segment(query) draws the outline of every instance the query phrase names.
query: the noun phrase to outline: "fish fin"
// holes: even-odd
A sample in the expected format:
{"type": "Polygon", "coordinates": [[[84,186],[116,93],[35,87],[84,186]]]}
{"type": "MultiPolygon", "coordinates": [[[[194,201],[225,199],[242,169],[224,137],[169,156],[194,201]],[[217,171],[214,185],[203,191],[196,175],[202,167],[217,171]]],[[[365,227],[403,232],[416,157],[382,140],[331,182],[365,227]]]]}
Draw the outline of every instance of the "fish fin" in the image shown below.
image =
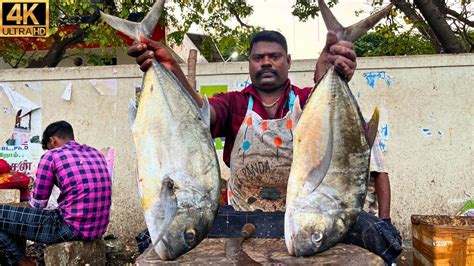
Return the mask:
{"type": "Polygon", "coordinates": [[[318,0],[318,4],[320,9],[321,14],[328,30],[336,31],[337,39],[340,40],[344,40],[352,42],[355,42],[358,38],[364,34],[376,24],[384,17],[387,15],[392,8],[392,4],[390,4],[379,11],[364,19],[348,27],[343,27],[337,20],[323,0],[318,0]]]}
{"type": "Polygon", "coordinates": [[[207,97],[204,97],[203,101],[204,103],[202,107],[200,108],[199,112],[202,120],[203,120],[209,129],[211,126],[211,122],[210,105],[207,97]]]}
{"type": "Polygon", "coordinates": [[[301,103],[300,105],[300,100],[299,96],[296,96],[294,104],[294,110],[300,112],[302,112],[301,103]]]}
{"type": "Polygon", "coordinates": [[[320,185],[327,173],[329,169],[331,163],[333,150],[333,142],[332,131],[331,133],[328,142],[329,142],[324,156],[320,163],[310,171],[308,178],[305,182],[303,189],[304,189],[306,195],[313,191],[320,185]]]}
{"type": "Polygon", "coordinates": [[[128,106],[128,115],[130,126],[131,127],[132,127],[135,121],[135,120],[137,113],[137,109],[136,105],[133,100],[134,99],[130,99],[128,106]]]}
{"type": "Polygon", "coordinates": [[[125,34],[131,38],[135,40],[140,40],[140,35],[143,34],[148,37],[151,37],[154,29],[157,24],[161,14],[164,6],[165,0],[157,0],[143,20],[139,23],[130,21],[100,12],[101,16],[110,26],[119,31],[125,34]]]}
{"type": "Polygon", "coordinates": [[[319,164],[309,171],[309,175],[303,187],[304,193],[308,194],[316,189],[320,185],[327,173],[331,164],[332,159],[334,142],[333,125],[334,118],[335,112],[335,104],[331,104],[329,117],[330,123],[325,154],[324,155],[319,164]]]}
{"type": "Polygon", "coordinates": [[[331,95],[333,98],[329,107],[329,126],[327,134],[327,142],[324,156],[321,159],[318,165],[311,169],[307,178],[303,186],[303,190],[305,194],[309,194],[313,191],[320,185],[327,173],[331,164],[333,154],[334,144],[334,118],[336,110],[335,109],[334,99],[335,95],[331,95]]]}
{"type": "Polygon", "coordinates": [[[378,132],[379,114],[379,108],[376,107],[370,120],[366,125],[366,132],[367,140],[369,144],[370,147],[372,147],[378,132]]]}
{"type": "Polygon", "coordinates": [[[162,182],[162,187],[160,193],[160,204],[159,208],[160,212],[158,216],[164,217],[157,235],[156,239],[152,240],[154,249],[162,239],[164,235],[171,225],[176,215],[177,211],[177,200],[176,196],[174,192],[174,181],[167,176],[162,182]]]}
{"type": "Polygon", "coordinates": [[[296,96],[294,104],[292,113],[293,117],[292,118],[295,123],[296,126],[297,124],[297,120],[298,122],[300,118],[302,113],[302,109],[301,107],[300,100],[299,96],[296,96]]]}

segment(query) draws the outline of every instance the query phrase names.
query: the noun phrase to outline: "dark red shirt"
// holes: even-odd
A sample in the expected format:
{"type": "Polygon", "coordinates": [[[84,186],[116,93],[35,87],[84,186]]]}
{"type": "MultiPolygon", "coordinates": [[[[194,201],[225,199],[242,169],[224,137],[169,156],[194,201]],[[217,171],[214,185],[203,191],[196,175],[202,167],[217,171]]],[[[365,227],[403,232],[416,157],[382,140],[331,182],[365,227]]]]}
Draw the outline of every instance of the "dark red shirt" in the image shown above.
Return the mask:
{"type": "MultiPolygon", "coordinates": [[[[215,110],[216,114],[216,122],[211,129],[211,133],[214,138],[219,137],[225,137],[225,142],[223,159],[228,167],[230,164],[230,158],[235,139],[237,134],[246,114],[250,94],[254,99],[253,111],[260,115],[264,119],[271,119],[263,105],[261,99],[252,84],[241,91],[222,93],[214,95],[214,96],[208,100],[215,110]]],[[[312,87],[308,87],[301,89],[291,84],[288,79],[285,90],[278,101],[278,107],[274,119],[279,119],[284,117],[289,110],[288,101],[291,86],[293,88],[295,95],[299,97],[301,107],[303,108],[312,89],[312,87]]]]}

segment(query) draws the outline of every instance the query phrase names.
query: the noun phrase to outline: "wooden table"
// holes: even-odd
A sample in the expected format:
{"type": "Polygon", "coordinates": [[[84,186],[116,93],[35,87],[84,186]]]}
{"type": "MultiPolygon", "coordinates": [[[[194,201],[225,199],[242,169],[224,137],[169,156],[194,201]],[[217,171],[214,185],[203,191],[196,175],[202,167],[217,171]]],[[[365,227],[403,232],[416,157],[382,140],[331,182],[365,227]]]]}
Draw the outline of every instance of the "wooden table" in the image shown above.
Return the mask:
{"type": "MultiPolygon", "coordinates": [[[[291,257],[288,253],[283,239],[248,239],[243,244],[243,249],[251,258],[259,263],[266,265],[368,265],[384,265],[383,260],[378,256],[362,248],[353,245],[339,244],[332,248],[320,254],[310,257],[291,257]]],[[[227,239],[220,238],[218,239],[206,239],[202,242],[194,249],[173,261],[158,261],[146,262],[145,258],[139,257],[136,261],[137,265],[233,265],[239,264],[226,258],[224,245],[227,239]]]]}

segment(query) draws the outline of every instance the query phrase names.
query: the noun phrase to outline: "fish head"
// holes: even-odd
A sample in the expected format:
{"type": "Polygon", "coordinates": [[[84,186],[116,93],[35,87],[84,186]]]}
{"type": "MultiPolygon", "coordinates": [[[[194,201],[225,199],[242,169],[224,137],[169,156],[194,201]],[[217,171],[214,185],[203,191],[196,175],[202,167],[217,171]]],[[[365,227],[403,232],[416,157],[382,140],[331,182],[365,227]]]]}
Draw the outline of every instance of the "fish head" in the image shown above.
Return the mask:
{"type": "Polygon", "coordinates": [[[286,224],[285,227],[285,239],[290,255],[301,256],[310,256],[326,249],[326,241],[332,230],[332,222],[330,217],[322,213],[314,212],[306,212],[302,211],[292,213],[292,219],[285,219],[286,224]]]}
{"type": "Polygon", "coordinates": [[[189,251],[198,245],[207,235],[210,230],[213,223],[217,206],[214,204],[209,195],[210,192],[197,184],[196,179],[183,172],[176,172],[169,175],[173,183],[167,182],[168,188],[173,190],[176,198],[177,208],[172,222],[166,230],[155,249],[161,260],[172,260],[189,251]]]}
{"type": "Polygon", "coordinates": [[[158,254],[161,260],[173,260],[197,246],[201,242],[205,236],[204,232],[207,230],[201,226],[190,219],[187,219],[183,222],[184,217],[181,217],[184,215],[176,215],[176,220],[164,235],[162,239],[155,248],[156,253],[158,254]]]}

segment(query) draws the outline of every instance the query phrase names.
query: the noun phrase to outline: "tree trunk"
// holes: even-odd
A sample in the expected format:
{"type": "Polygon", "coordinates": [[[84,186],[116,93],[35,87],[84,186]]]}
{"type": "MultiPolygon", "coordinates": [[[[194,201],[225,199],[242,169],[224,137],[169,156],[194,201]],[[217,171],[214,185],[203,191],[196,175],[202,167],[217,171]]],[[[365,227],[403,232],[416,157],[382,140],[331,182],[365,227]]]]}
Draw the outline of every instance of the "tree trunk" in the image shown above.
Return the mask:
{"type": "Polygon", "coordinates": [[[75,44],[79,43],[83,41],[85,37],[84,30],[81,29],[75,32],[71,37],[61,40],[57,32],[53,38],[55,41],[51,48],[50,48],[45,56],[37,59],[30,59],[26,68],[33,68],[52,67],[56,67],[62,60],[67,48],[75,44]]]}
{"type": "Polygon", "coordinates": [[[424,21],[422,17],[417,14],[414,8],[411,4],[404,0],[392,0],[391,2],[399,9],[413,22],[415,26],[420,32],[424,36],[429,40],[434,49],[435,49],[436,53],[440,53],[442,49],[438,40],[432,29],[424,21]]]}
{"type": "Polygon", "coordinates": [[[188,63],[188,74],[187,78],[193,89],[194,90],[196,91],[196,72],[197,54],[197,50],[195,49],[191,49],[189,52],[188,60],[187,65],[188,63]]]}
{"type": "Polygon", "coordinates": [[[466,51],[450,27],[446,20],[444,15],[440,11],[435,3],[431,0],[414,0],[414,5],[418,8],[425,19],[433,31],[441,45],[443,49],[443,52],[450,53],[462,53],[466,51]]]}
{"type": "MultiPolygon", "coordinates": [[[[87,32],[83,29],[79,29],[73,33],[70,37],[61,39],[58,32],[53,36],[54,42],[53,44],[45,56],[35,59],[30,59],[26,68],[34,68],[51,67],[55,67],[61,62],[66,51],[70,46],[77,44],[81,42],[85,39],[87,32]]],[[[100,18],[100,14],[97,8],[86,23],[93,24],[97,22],[100,18]]],[[[104,3],[111,5],[108,0],[104,3]]],[[[114,3],[112,7],[116,7],[114,3]]]]}

